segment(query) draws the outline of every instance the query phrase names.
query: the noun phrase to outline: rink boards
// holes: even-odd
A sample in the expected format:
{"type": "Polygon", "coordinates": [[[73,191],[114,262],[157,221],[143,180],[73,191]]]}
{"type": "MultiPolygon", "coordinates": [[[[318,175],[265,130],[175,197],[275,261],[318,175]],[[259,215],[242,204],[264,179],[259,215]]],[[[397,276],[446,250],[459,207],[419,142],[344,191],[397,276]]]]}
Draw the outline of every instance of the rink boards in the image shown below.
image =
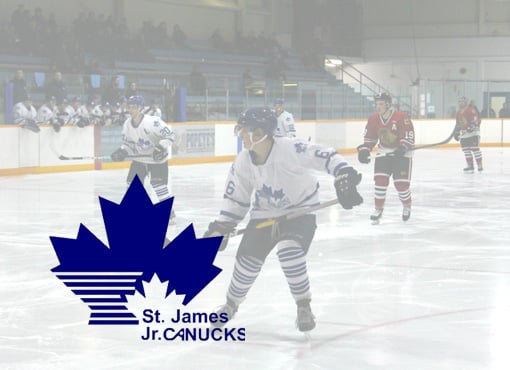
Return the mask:
{"type": "MultiPolygon", "coordinates": [[[[41,125],[40,134],[12,125],[0,125],[0,175],[88,170],[98,169],[124,168],[128,163],[111,163],[107,160],[100,161],[91,159],[64,161],[59,159],[59,155],[70,156],[108,156],[120,143],[120,127],[89,126],[84,128],[69,126],[62,127],[57,134],[50,125],[41,125]]],[[[229,161],[242,149],[239,140],[233,133],[234,122],[190,122],[168,124],[177,134],[176,144],[170,154],[169,164],[185,164],[229,161]]],[[[353,152],[362,141],[366,120],[322,120],[320,121],[297,121],[297,136],[303,139],[330,145],[342,152],[353,152]]],[[[413,120],[416,134],[416,145],[423,145],[442,141],[450,135],[455,124],[455,119],[413,120]]],[[[482,146],[502,146],[510,144],[510,120],[492,119],[483,121],[481,129],[481,138],[482,146]]],[[[459,145],[453,141],[448,145],[459,145]]]]}

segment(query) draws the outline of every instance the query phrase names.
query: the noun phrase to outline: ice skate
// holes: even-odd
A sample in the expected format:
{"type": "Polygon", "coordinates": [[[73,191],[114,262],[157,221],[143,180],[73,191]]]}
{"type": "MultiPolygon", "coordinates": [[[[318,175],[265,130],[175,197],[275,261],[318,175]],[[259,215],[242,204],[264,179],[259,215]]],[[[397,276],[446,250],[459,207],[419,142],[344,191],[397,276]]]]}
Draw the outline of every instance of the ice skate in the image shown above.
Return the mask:
{"type": "Polygon", "coordinates": [[[228,299],[227,298],[227,302],[223,305],[218,308],[215,312],[218,316],[218,320],[215,322],[211,322],[211,325],[215,327],[223,327],[227,322],[231,321],[237,311],[238,307],[234,302],[228,299]]]}
{"type": "Polygon", "coordinates": [[[381,217],[382,219],[383,209],[375,209],[374,213],[370,216],[370,220],[371,220],[373,225],[379,224],[381,217]]]}
{"type": "Polygon", "coordinates": [[[315,328],[316,324],[315,321],[315,317],[311,310],[310,303],[309,299],[297,302],[298,306],[297,308],[297,312],[296,325],[299,331],[304,332],[308,332],[315,328]]]}
{"type": "Polygon", "coordinates": [[[463,169],[464,173],[469,174],[475,173],[474,172],[474,167],[470,166],[467,167],[463,169]]]}
{"type": "Polygon", "coordinates": [[[479,173],[483,172],[483,168],[481,165],[479,168],[478,166],[478,171],[479,173]]]}
{"type": "Polygon", "coordinates": [[[405,222],[409,220],[411,215],[411,206],[405,206],[403,207],[402,220],[405,222]]]}

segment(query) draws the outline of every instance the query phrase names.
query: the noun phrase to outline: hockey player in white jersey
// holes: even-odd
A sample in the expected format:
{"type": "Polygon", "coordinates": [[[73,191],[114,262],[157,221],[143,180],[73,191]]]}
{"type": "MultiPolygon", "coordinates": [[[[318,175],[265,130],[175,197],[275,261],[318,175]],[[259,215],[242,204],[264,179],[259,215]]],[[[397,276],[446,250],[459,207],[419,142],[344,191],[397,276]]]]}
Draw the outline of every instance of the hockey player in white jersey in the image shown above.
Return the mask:
{"type": "Polygon", "coordinates": [[[216,220],[210,223],[204,237],[224,236],[219,250],[224,250],[229,236],[250,210],[250,219],[237,251],[234,270],[227,293],[227,302],[216,311],[225,319],[212,325],[222,326],[232,318],[258,276],[268,254],[275,248],[292,295],[297,305],[297,315],[296,324],[299,330],[305,332],[315,328],[315,319],[310,307],[311,293],[307,270],[306,257],[316,229],[316,215],[308,214],[276,223],[273,227],[255,228],[260,222],[286,214],[294,210],[304,209],[319,204],[319,183],[312,170],[324,171],[335,177],[334,183],[339,203],[346,209],[351,209],[364,201],[355,187],[361,182],[361,175],[333,148],[287,137],[273,137],[277,122],[276,115],[268,108],[251,108],[241,115],[236,126],[237,133],[242,140],[245,150],[238,154],[228,174],[222,208],[216,220]]]}
{"type": "Polygon", "coordinates": [[[75,96],[71,101],[70,109],[68,109],[69,114],[73,113],[69,122],[69,123],[77,126],[82,128],[90,124],[89,115],[88,111],[86,107],[82,102],[80,96],[75,96]]]}
{"type": "MultiPolygon", "coordinates": [[[[128,186],[137,174],[143,184],[145,178],[149,177],[151,185],[157,196],[159,201],[167,200],[170,196],[168,186],[168,158],[169,148],[174,141],[175,136],[171,129],[159,117],[144,115],[141,111],[143,107],[143,97],[138,95],[129,97],[127,104],[127,108],[130,115],[123,125],[122,132],[122,145],[110,155],[113,161],[124,161],[128,155],[134,155],[147,156],[134,159],[131,164],[127,178],[128,186]]],[[[175,214],[172,208],[171,222],[175,218],[175,214]]]]}
{"type": "Polygon", "coordinates": [[[75,113],[73,108],[72,107],[69,103],[68,99],[64,98],[59,104],[57,104],[55,112],[56,118],[56,123],[62,126],[70,123],[71,119],[75,113]]]}
{"type": "Polygon", "coordinates": [[[14,123],[20,125],[20,127],[25,128],[37,133],[40,132],[40,128],[38,126],[36,122],[37,112],[35,108],[32,104],[31,98],[27,95],[24,100],[19,102],[14,105],[13,110],[14,123]]]}
{"type": "Polygon", "coordinates": [[[286,136],[292,138],[296,137],[295,121],[292,114],[288,112],[284,109],[284,100],[280,98],[274,101],[274,111],[277,118],[277,127],[275,131],[275,136],[286,136]]]}
{"type": "Polygon", "coordinates": [[[155,99],[153,99],[150,105],[144,108],[143,113],[146,114],[154,116],[162,117],[162,112],[160,107],[155,99]]]}
{"type": "Polygon", "coordinates": [[[95,125],[102,126],[104,125],[105,121],[104,113],[101,106],[95,102],[91,102],[88,108],[89,110],[89,116],[91,120],[95,125]]]}
{"type": "Polygon", "coordinates": [[[59,132],[61,127],[57,119],[57,114],[56,99],[53,95],[47,99],[47,101],[38,109],[37,116],[37,122],[42,123],[51,124],[55,132],[59,132]]]}

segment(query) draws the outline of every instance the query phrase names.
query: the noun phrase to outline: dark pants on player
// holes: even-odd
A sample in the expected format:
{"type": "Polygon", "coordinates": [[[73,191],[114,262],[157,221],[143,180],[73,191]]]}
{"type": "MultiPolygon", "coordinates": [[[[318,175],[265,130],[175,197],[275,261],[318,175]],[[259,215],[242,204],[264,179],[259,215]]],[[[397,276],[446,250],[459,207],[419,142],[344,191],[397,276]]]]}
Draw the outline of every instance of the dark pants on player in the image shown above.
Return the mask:
{"type": "Polygon", "coordinates": [[[131,164],[127,177],[128,186],[137,174],[143,184],[146,177],[149,177],[151,185],[154,186],[160,184],[168,185],[168,166],[166,162],[153,164],[149,163],[150,164],[134,161],[131,164]]]}
{"type": "Polygon", "coordinates": [[[127,177],[127,181],[128,185],[132,182],[135,176],[138,176],[142,183],[144,183],[145,178],[149,176],[150,183],[156,194],[159,201],[167,200],[170,196],[168,188],[168,165],[166,161],[162,163],[149,164],[135,161],[131,163],[127,177]]]}
{"type": "Polygon", "coordinates": [[[242,302],[255,281],[268,254],[276,247],[279,261],[286,278],[292,295],[296,301],[300,301],[311,298],[309,281],[307,272],[306,255],[308,251],[316,229],[316,215],[305,215],[295,219],[282,222],[270,227],[256,229],[255,225],[265,220],[251,220],[243,237],[237,252],[233,275],[230,284],[227,295],[227,299],[238,304],[242,302]]]}
{"type": "Polygon", "coordinates": [[[480,148],[480,135],[475,135],[477,136],[473,136],[466,138],[461,138],[460,140],[461,148],[464,154],[467,164],[468,168],[474,168],[474,159],[476,162],[479,170],[483,170],[482,161],[482,154],[480,148]]]}
{"type": "Polygon", "coordinates": [[[412,201],[410,189],[410,184],[412,168],[412,158],[393,156],[384,156],[376,158],[374,166],[375,196],[375,209],[383,209],[386,197],[386,194],[389,183],[389,179],[393,176],[393,180],[395,188],[399,194],[399,198],[404,206],[410,206],[412,201]]]}
{"type": "Polygon", "coordinates": [[[268,254],[273,250],[277,243],[283,240],[294,240],[300,245],[304,253],[307,253],[316,230],[316,215],[305,215],[300,217],[290,220],[275,224],[273,227],[268,227],[257,229],[254,227],[261,222],[266,221],[261,219],[255,220],[250,220],[242,239],[237,252],[237,256],[247,256],[254,257],[262,261],[264,261],[268,254]]]}

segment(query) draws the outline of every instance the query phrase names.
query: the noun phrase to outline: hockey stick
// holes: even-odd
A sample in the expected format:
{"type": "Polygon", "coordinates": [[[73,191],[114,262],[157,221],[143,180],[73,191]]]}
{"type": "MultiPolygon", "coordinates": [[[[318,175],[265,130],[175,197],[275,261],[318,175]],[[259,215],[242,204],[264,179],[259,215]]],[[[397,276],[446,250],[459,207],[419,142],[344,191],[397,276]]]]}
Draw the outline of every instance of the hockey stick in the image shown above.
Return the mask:
{"type": "MultiPolygon", "coordinates": [[[[58,159],[63,160],[96,160],[111,159],[111,156],[76,156],[70,157],[62,155],[59,155],[58,159]]],[[[126,157],[126,159],[146,158],[150,158],[153,156],[151,155],[131,155],[126,157]]]]}
{"type": "Polygon", "coordinates": [[[455,135],[456,129],[456,124],[454,128],[454,129],[448,137],[442,141],[435,143],[418,146],[416,146],[408,150],[408,151],[412,151],[429,148],[441,145],[446,144],[452,140],[452,139],[455,135]]]}
{"type": "MultiPolygon", "coordinates": [[[[448,137],[440,142],[422,145],[420,146],[416,146],[407,150],[407,152],[415,151],[417,150],[435,147],[441,145],[446,144],[452,140],[452,139],[455,135],[456,130],[456,126],[455,125],[454,129],[448,137]]],[[[375,155],[376,159],[378,157],[382,157],[386,156],[391,157],[395,156],[395,152],[391,152],[387,153],[376,153],[375,155]]]]}
{"type": "MultiPolygon", "coordinates": [[[[303,215],[309,214],[309,213],[338,204],[338,199],[333,199],[323,203],[313,206],[297,210],[281,216],[263,221],[254,226],[255,229],[260,229],[273,226],[275,224],[284,221],[294,219],[303,215]]],[[[230,236],[235,236],[243,234],[249,229],[247,228],[234,231],[230,236]]]]}

